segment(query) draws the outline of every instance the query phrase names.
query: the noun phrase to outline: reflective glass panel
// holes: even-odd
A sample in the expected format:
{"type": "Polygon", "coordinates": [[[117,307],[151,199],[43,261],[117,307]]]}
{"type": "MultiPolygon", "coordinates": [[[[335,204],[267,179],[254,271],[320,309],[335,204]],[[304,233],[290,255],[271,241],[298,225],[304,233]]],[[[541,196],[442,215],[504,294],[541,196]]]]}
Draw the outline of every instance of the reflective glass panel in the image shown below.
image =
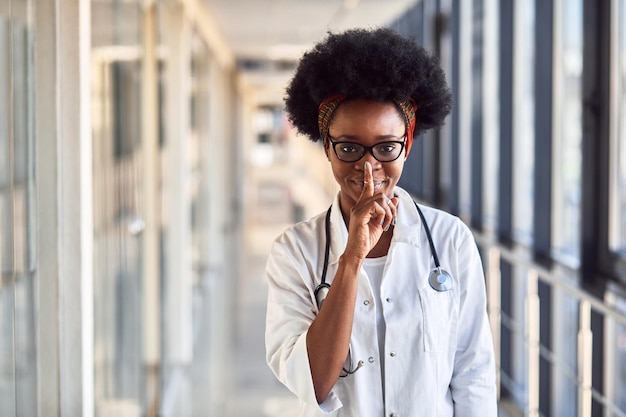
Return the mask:
{"type": "Polygon", "coordinates": [[[459,208],[461,216],[469,216],[471,203],[471,136],[472,98],[471,94],[472,74],[472,8],[473,2],[467,1],[461,1],[459,5],[460,20],[459,25],[460,36],[459,55],[459,63],[460,67],[458,92],[459,98],[458,113],[459,121],[459,184],[458,188],[459,192],[459,208]]]}
{"type": "Polygon", "coordinates": [[[484,225],[494,229],[497,215],[499,155],[499,94],[498,90],[499,52],[499,18],[499,2],[495,0],[486,0],[484,8],[484,60],[483,67],[484,71],[483,100],[483,127],[484,131],[483,144],[483,181],[484,225]]]}
{"type": "Polygon", "coordinates": [[[34,128],[33,108],[34,104],[34,85],[32,75],[34,71],[33,53],[34,37],[32,21],[34,3],[28,0],[0,1],[0,335],[0,416],[37,416],[37,402],[32,399],[37,397],[37,364],[35,328],[36,314],[34,290],[35,281],[34,258],[35,226],[33,220],[34,176],[31,168],[34,164],[33,134],[34,128]]]}
{"type": "Polygon", "coordinates": [[[556,256],[570,258],[574,261],[579,258],[580,232],[581,173],[582,100],[581,88],[582,84],[582,1],[560,1],[556,3],[559,20],[555,27],[555,103],[554,119],[553,160],[553,246],[556,256]]]}
{"type": "Polygon", "coordinates": [[[0,336],[0,391],[0,415],[11,417],[15,416],[15,391],[13,341],[14,304],[13,299],[13,237],[11,191],[11,177],[10,101],[10,25],[9,4],[8,0],[0,0],[0,273],[0,336]]]}
{"type": "Polygon", "coordinates": [[[558,325],[552,327],[554,334],[552,348],[557,359],[552,364],[553,394],[552,411],[554,416],[576,416],[577,403],[571,399],[578,397],[578,372],[577,356],[579,327],[579,301],[565,292],[554,288],[553,304],[554,320],[558,325]]]}
{"type": "Polygon", "coordinates": [[[516,268],[513,270],[512,289],[512,293],[520,295],[512,299],[513,304],[511,310],[512,316],[508,324],[512,330],[511,344],[512,368],[512,375],[502,379],[504,384],[505,383],[511,393],[513,398],[517,404],[524,404],[526,400],[528,391],[528,354],[527,331],[526,326],[528,325],[524,297],[527,291],[527,281],[528,269],[516,268]]]}
{"type": "Polygon", "coordinates": [[[148,397],[145,377],[148,370],[143,357],[142,298],[143,280],[141,258],[143,219],[141,211],[142,191],[141,116],[141,60],[142,56],[141,21],[141,2],[115,0],[103,2],[92,2],[91,9],[92,60],[91,65],[93,178],[94,270],[94,367],[95,412],[96,416],[149,414],[148,397]]]}
{"type": "Polygon", "coordinates": [[[613,52],[615,56],[613,71],[613,90],[617,96],[615,101],[617,108],[611,114],[615,118],[613,122],[614,128],[611,142],[610,163],[610,185],[611,189],[609,194],[610,204],[610,219],[609,236],[611,249],[618,252],[626,259],[626,1],[621,0],[614,3],[616,10],[614,21],[615,26],[613,52]]]}
{"type": "Polygon", "coordinates": [[[516,240],[528,244],[532,241],[534,180],[534,66],[535,58],[534,53],[535,13],[534,2],[530,1],[515,2],[514,17],[514,80],[513,93],[514,97],[513,134],[513,220],[514,232],[516,240]]]}
{"type": "Polygon", "coordinates": [[[37,397],[36,299],[35,294],[36,279],[34,246],[36,241],[35,207],[34,142],[35,121],[34,114],[35,92],[34,75],[34,10],[35,2],[30,0],[13,0],[11,21],[12,63],[12,98],[12,157],[13,175],[12,179],[13,243],[14,262],[13,266],[14,282],[14,356],[15,364],[16,412],[18,416],[37,416],[37,402],[32,399],[37,397]]]}
{"type": "MultiPolygon", "coordinates": [[[[626,325],[615,323],[615,340],[611,341],[611,345],[615,347],[615,351],[611,353],[614,359],[611,367],[614,371],[613,376],[612,386],[616,388],[614,391],[614,404],[624,413],[626,413],[626,391],[622,388],[626,386],[626,325]]],[[[622,308],[626,310],[626,304],[622,308]]]]}

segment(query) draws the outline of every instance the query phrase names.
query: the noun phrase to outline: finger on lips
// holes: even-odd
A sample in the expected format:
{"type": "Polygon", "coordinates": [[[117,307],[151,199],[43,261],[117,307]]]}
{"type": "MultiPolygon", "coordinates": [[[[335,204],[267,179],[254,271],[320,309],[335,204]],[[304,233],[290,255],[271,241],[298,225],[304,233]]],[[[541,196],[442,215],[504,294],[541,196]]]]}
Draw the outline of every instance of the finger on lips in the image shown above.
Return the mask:
{"type": "Polygon", "coordinates": [[[376,196],[374,196],[374,188],[372,168],[371,164],[369,162],[365,162],[363,172],[363,187],[361,196],[359,200],[364,202],[364,199],[373,197],[375,201],[384,212],[380,213],[379,209],[374,209],[380,214],[382,214],[382,218],[381,225],[386,232],[389,229],[390,225],[396,223],[397,209],[396,205],[397,203],[397,197],[391,198],[391,199],[383,193],[380,199],[376,196]]]}
{"type": "Polygon", "coordinates": [[[374,195],[374,190],[372,168],[370,162],[365,162],[364,166],[363,175],[363,179],[364,185],[363,190],[363,194],[370,197],[374,195]]]}

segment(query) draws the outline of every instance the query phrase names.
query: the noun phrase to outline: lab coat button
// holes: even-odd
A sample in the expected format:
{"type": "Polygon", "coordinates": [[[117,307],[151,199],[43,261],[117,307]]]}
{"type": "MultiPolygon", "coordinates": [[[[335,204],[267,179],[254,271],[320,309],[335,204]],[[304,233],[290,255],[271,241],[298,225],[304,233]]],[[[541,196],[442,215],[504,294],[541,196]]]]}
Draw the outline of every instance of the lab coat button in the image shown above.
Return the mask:
{"type": "Polygon", "coordinates": [[[370,302],[368,301],[370,300],[364,300],[363,304],[366,306],[368,306],[370,302]]]}
{"type": "Polygon", "coordinates": [[[391,413],[389,417],[396,417],[396,414],[395,413],[391,413]]]}
{"type": "Polygon", "coordinates": [[[386,298],[386,302],[391,303],[392,299],[390,298],[386,298]]]}
{"type": "Polygon", "coordinates": [[[391,352],[390,355],[391,357],[395,357],[396,356],[396,352],[391,352]]]}
{"type": "Polygon", "coordinates": [[[373,363],[374,362],[374,358],[370,356],[368,359],[369,363],[373,363]]]}

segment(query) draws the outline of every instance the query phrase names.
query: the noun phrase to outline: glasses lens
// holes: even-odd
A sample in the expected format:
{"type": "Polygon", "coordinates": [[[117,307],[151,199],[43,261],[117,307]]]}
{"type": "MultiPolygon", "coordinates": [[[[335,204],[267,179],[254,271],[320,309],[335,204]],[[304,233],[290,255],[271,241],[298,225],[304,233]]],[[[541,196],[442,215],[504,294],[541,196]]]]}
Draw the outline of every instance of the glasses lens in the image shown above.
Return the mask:
{"type": "Polygon", "coordinates": [[[387,142],[381,143],[373,147],[373,151],[374,157],[378,160],[382,162],[387,162],[392,161],[398,158],[402,150],[403,146],[403,142],[397,142],[387,142]]]}
{"type": "Polygon", "coordinates": [[[337,156],[341,161],[348,162],[355,162],[361,159],[367,150],[371,151],[371,152],[378,161],[383,162],[390,162],[396,160],[400,155],[404,146],[404,142],[396,141],[389,141],[380,143],[372,147],[366,147],[358,143],[346,142],[333,142],[334,149],[337,156]]]}
{"type": "Polygon", "coordinates": [[[355,162],[359,160],[363,156],[365,149],[363,146],[355,143],[349,143],[335,143],[335,151],[339,159],[346,162],[355,162]]]}

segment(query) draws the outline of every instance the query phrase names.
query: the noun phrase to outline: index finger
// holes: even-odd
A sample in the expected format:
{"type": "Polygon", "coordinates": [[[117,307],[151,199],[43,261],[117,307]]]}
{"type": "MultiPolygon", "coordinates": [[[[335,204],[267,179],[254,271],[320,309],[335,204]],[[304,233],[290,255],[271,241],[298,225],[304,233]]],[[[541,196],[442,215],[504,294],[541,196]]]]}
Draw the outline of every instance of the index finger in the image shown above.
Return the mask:
{"type": "Polygon", "coordinates": [[[364,166],[363,177],[363,187],[361,196],[360,200],[366,197],[372,197],[374,194],[374,189],[372,169],[370,162],[365,162],[364,166]]]}

